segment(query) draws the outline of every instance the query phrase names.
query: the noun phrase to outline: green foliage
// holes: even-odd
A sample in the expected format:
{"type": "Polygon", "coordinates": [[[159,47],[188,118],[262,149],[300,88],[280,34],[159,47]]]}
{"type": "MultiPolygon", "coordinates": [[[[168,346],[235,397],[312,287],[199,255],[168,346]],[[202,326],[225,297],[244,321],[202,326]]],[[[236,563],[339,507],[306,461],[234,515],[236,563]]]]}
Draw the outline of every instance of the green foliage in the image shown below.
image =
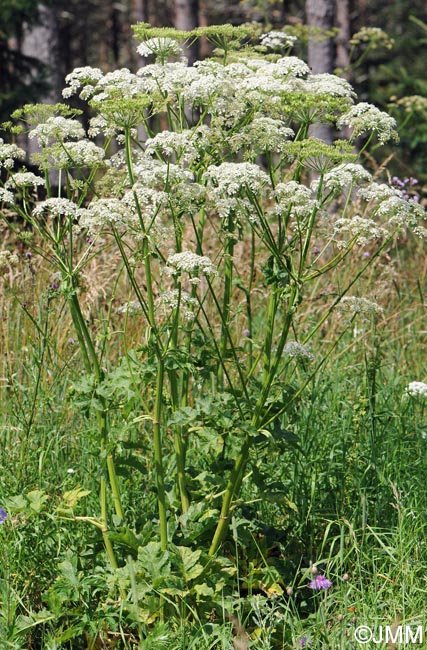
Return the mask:
{"type": "MultiPolygon", "coordinates": [[[[305,64],[294,57],[264,60],[261,50],[249,47],[250,28],[223,26],[203,32],[221,49],[222,62],[212,59],[192,69],[167,59],[170,44],[137,76],[124,69],[105,76],[100,70],[74,71],[69,78],[70,93],[78,91],[94,112],[87,138],[74,110],[64,106],[27,105],[13,116],[40,145],[39,176],[19,169],[20,149],[0,142],[2,212],[8,249],[0,257],[5,294],[3,423],[8,439],[0,460],[6,469],[1,479],[1,594],[7,642],[13,647],[56,648],[227,648],[232,641],[264,650],[298,646],[301,637],[316,634],[316,647],[343,647],[355,628],[348,607],[365,612],[375,601],[389,618],[402,608],[401,584],[412,586],[408,615],[415,616],[422,592],[414,587],[418,569],[408,568],[409,538],[421,539],[425,526],[424,384],[414,393],[404,389],[415,365],[397,356],[406,354],[404,330],[423,316],[423,277],[417,279],[421,305],[392,292],[406,292],[406,277],[389,271],[393,262],[400,273],[417,254],[416,237],[425,238],[424,211],[407,193],[378,182],[358,163],[351,138],[328,144],[307,135],[311,124],[349,125],[382,144],[395,136],[395,121],[367,103],[353,105],[354,94],[348,83],[334,76],[314,80],[305,64]],[[386,306],[408,307],[389,342],[384,309],[373,300],[378,296],[386,306]],[[235,64],[229,52],[243,44],[250,58],[235,64]],[[318,590],[315,575],[327,582],[318,590]]],[[[174,38],[141,26],[143,37],[174,38]]],[[[416,550],[424,571],[426,553],[416,550]]]]}

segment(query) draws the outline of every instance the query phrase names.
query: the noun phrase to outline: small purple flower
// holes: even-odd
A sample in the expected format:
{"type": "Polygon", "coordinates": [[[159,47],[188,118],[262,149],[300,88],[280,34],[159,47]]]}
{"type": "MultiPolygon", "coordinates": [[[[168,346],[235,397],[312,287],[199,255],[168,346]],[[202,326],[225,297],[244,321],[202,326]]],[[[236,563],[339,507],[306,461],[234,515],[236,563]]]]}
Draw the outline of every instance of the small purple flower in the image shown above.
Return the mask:
{"type": "Polygon", "coordinates": [[[314,590],[325,590],[329,589],[332,585],[332,582],[325,577],[324,575],[320,574],[319,573],[310,583],[310,588],[314,590]]]}
{"type": "Polygon", "coordinates": [[[248,329],[244,329],[243,332],[243,336],[246,337],[250,337],[250,330],[248,329]]]}
{"type": "Polygon", "coordinates": [[[313,246],[312,251],[313,254],[317,254],[320,253],[320,249],[317,245],[313,246]]]}
{"type": "Polygon", "coordinates": [[[365,258],[369,258],[371,257],[371,253],[369,251],[365,251],[363,254],[364,259],[365,258]]]}
{"type": "Polygon", "coordinates": [[[3,524],[7,518],[7,514],[4,508],[0,507],[0,524],[3,524]]]}
{"type": "Polygon", "coordinates": [[[304,647],[308,646],[311,642],[309,638],[306,636],[304,636],[299,639],[298,644],[300,647],[304,647]]]}
{"type": "Polygon", "coordinates": [[[392,183],[396,186],[401,188],[405,186],[405,181],[402,181],[399,177],[395,176],[393,176],[392,179],[392,183]]]}

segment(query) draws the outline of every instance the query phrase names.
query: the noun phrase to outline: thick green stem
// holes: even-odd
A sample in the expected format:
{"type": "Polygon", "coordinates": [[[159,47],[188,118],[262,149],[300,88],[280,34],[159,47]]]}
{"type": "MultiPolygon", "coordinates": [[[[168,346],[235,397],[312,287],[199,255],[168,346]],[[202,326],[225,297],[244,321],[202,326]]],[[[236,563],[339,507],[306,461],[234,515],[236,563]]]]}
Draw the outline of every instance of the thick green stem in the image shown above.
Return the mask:
{"type": "MultiPolygon", "coordinates": [[[[226,534],[228,527],[233,498],[239,493],[248,459],[251,446],[251,437],[249,433],[246,433],[241,448],[240,452],[235,461],[234,466],[229,478],[223,499],[219,521],[216,528],[209,552],[209,555],[214,555],[217,551],[226,534]]],[[[263,409],[274,379],[277,373],[284,346],[288,336],[294,310],[294,306],[298,296],[298,290],[294,285],[288,304],[288,308],[273,364],[269,366],[268,371],[264,376],[263,387],[252,418],[251,425],[257,428],[262,420],[263,409]]],[[[271,330],[271,337],[274,328],[275,306],[275,302],[272,297],[270,304],[269,315],[269,319],[271,330]]],[[[271,345],[267,340],[266,346],[271,345]]]]}
{"type": "MultiPolygon", "coordinates": [[[[229,335],[230,311],[231,296],[232,292],[233,270],[233,261],[234,241],[232,233],[233,229],[233,221],[231,216],[229,216],[228,231],[226,234],[227,239],[225,247],[224,272],[224,287],[222,309],[222,319],[220,345],[219,347],[222,360],[224,361],[226,356],[227,342],[229,335]]],[[[222,388],[224,382],[223,369],[223,365],[221,362],[218,367],[218,385],[222,388]]]]}
{"type": "Polygon", "coordinates": [[[209,556],[215,555],[227,532],[230,518],[230,511],[234,495],[238,493],[242,482],[245,468],[248,461],[251,442],[249,434],[246,434],[244,441],[239,454],[235,461],[234,467],[230,475],[227,485],[223,501],[219,519],[209,551],[209,556]]]}
{"type": "Polygon", "coordinates": [[[277,309],[277,292],[273,290],[270,296],[267,315],[266,332],[265,337],[263,354],[264,360],[263,367],[264,365],[264,381],[267,381],[270,374],[271,360],[271,355],[274,327],[275,317],[277,309]]]}
{"type": "Polygon", "coordinates": [[[164,480],[164,474],[162,450],[161,422],[164,370],[163,359],[158,358],[156,392],[154,411],[153,426],[154,460],[155,464],[156,482],[160,530],[160,540],[162,550],[166,550],[168,542],[165,489],[164,480]]]}
{"type": "MultiPolygon", "coordinates": [[[[182,433],[182,426],[178,425],[174,425],[173,429],[174,435],[174,445],[177,467],[177,479],[178,487],[181,503],[182,512],[184,513],[188,511],[190,503],[186,482],[185,464],[186,448],[182,433]]],[[[179,408],[180,404],[178,386],[177,371],[173,368],[168,371],[171,393],[171,399],[174,410],[179,408]]],[[[170,350],[176,350],[178,341],[179,317],[181,297],[181,289],[179,285],[178,293],[179,297],[173,320],[173,327],[170,345],[170,350]]]]}
{"type": "MultiPolygon", "coordinates": [[[[102,372],[93,342],[81,312],[79,301],[74,291],[69,302],[70,309],[85,362],[86,370],[95,374],[97,384],[102,380],[102,372]]],[[[113,458],[111,452],[107,453],[106,462],[110,485],[112,493],[115,510],[118,517],[122,520],[124,519],[124,513],[121,501],[119,486],[113,458]]],[[[106,448],[108,440],[108,424],[106,409],[96,412],[97,421],[100,437],[101,451],[104,452],[106,448]]],[[[103,398],[102,402],[104,406],[103,398]]]]}

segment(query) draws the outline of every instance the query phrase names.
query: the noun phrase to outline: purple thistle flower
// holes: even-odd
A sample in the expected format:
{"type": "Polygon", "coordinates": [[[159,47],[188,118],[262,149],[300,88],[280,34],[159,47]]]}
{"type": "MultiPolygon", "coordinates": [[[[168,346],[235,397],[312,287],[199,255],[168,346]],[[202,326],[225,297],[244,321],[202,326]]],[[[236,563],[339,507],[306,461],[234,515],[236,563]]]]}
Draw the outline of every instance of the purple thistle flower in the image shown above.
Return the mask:
{"type": "Polygon", "coordinates": [[[4,509],[5,508],[0,507],[0,524],[3,524],[7,518],[8,515],[4,509]]]}
{"type": "Polygon", "coordinates": [[[310,588],[314,590],[325,590],[329,589],[332,585],[332,582],[325,577],[324,575],[320,574],[319,573],[310,583],[310,588]]]}

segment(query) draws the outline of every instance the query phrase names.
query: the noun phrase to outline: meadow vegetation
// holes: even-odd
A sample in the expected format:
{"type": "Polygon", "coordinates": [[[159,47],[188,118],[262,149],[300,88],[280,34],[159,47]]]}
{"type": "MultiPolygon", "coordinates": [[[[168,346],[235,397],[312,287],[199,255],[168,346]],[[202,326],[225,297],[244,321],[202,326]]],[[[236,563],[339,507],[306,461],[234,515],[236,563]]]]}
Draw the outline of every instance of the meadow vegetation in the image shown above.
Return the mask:
{"type": "Polygon", "coordinates": [[[5,127],[12,138],[0,145],[2,227],[0,321],[2,343],[0,444],[0,647],[13,649],[270,650],[285,648],[357,648],[357,626],[421,625],[427,589],[426,516],[427,439],[425,365],[425,210],[417,179],[392,177],[369,153],[398,140],[398,126],[392,117],[358,98],[345,78],[311,74],[306,63],[290,54],[295,37],[282,31],[260,36],[253,27],[214,26],[189,33],[138,25],[139,53],[152,59],[136,75],[124,69],[105,74],[98,68],[77,68],[67,78],[63,104],[23,106],[5,127]],[[214,56],[189,68],[181,57],[181,45],[202,36],[215,44],[214,56]],[[19,144],[24,132],[39,145],[30,170],[22,166],[24,153],[19,144]],[[337,136],[332,145],[312,137],[311,125],[329,124],[337,136]]]}

